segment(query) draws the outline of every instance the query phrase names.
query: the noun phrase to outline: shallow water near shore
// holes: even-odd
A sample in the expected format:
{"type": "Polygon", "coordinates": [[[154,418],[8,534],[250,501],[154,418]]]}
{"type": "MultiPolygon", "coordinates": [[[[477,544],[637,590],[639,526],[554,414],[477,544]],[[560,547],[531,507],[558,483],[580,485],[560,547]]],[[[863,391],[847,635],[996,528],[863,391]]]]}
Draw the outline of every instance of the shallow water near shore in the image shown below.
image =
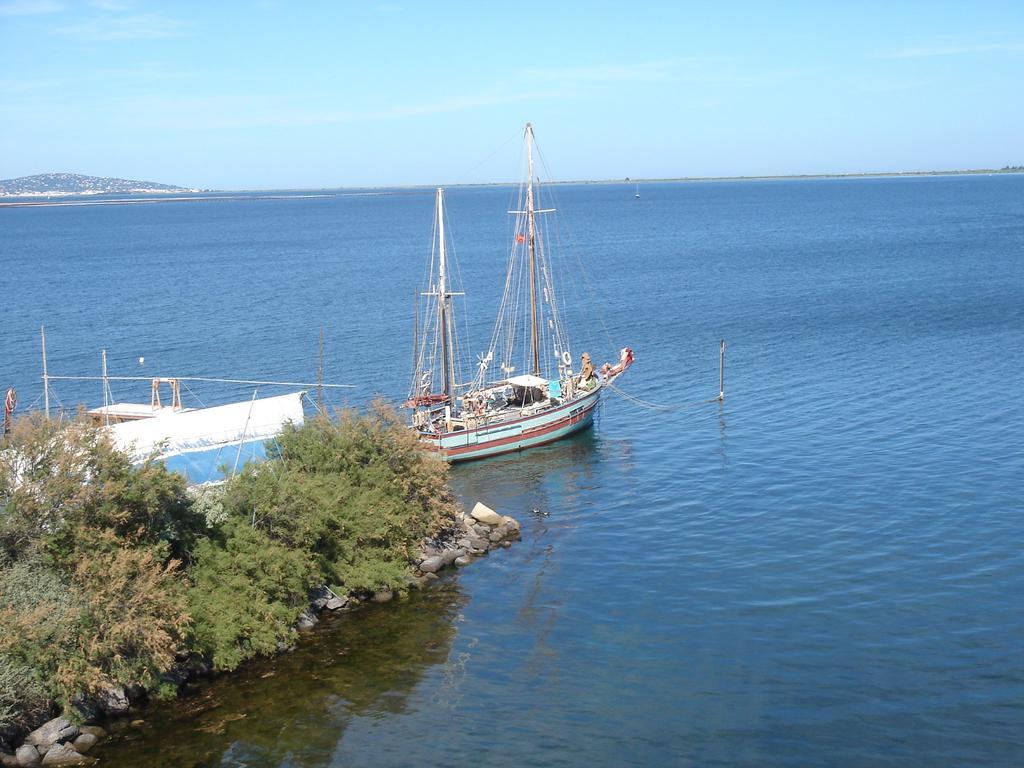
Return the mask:
{"type": "MultiPolygon", "coordinates": [[[[1016,766],[1024,760],[1024,382],[1024,176],[644,184],[640,186],[572,186],[555,189],[570,250],[565,272],[584,264],[596,291],[563,289],[574,352],[611,360],[628,343],[638,356],[620,387],[643,400],[685,406],[671,414],[607,396],[594,429],[555,446],[453,468],[452,485],[467,504],[479,500],[522,521],[523,540],[406,599],[322,623],[290,654],[218,679],[178,702],[151,707],[94,752],[107,765],[383,766],[428,765],[1016,766]],[[718,393],[717,340],[728,340],[725,403],[705,403],[718,393]]],[[[404,396],[411,363],[411,304],[429,251],[433,192],[424,190],[373,196],[0,210],[6,283],[0,387],[17,385],[24,406],[39,395],[38,325],[46,322],[51,373],[99,374],[99,348],[107,348],[112,374],[221,376],[311,381],[315,374],[318,327],[325,326],[327,379],[358,385],[334,405],[404,396]]],[[[449,189],[448,210],[469,309],[468,350],[482,350],[501,286],[509,191],[503,188],[449,189]]],[[[61,383],[60,402],[99,401],[100,385],[61,383]]],[[[196,388],[206,402],[252,395],[196,388]]],[[[142,401],[149,390],[125,387],[118,396],[142,401]]]]}

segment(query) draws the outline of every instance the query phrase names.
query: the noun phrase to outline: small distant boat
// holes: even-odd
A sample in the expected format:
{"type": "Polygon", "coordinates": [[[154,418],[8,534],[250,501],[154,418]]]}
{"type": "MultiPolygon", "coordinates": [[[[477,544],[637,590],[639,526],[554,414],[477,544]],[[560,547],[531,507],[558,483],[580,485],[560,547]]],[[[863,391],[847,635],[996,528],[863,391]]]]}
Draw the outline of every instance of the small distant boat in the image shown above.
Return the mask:
{"type": "Polygon", "coordinates": [[[403,405],[412,409],[412,427],[426,446],[451,462],[487,457],[550,443],[590,426],[603,388],[623,373],[634,361],[631,348],[623,348],[615,365],[607,363],[597,371],[588,353],[582,353],[579,371],[574,370],[570,342],[562,321],[538,215],[555,212],[538,206],[539,183],[534,176],[532,125],[526,124],[524,140],[527,160],[527,177],[520,189],[514,228],[502,299],[488,351],[478,357],[475,377],[464,376],[458,359],[460,347],[452,312],[452,298],[463,293],[452,290],[445,225],[443,189],[437,189],[430,285],[425,294],[430,300],[422,316],[423,335],[417,333],[415,369],[409,397],[403,405]],[[500,363],[497,378],[490,375],[496,356],[500,363]],[[517,363],[523,364],[523,372],[517,373],[517,363]]]}
{"type": "Polygon", "coordinates": [[[640,198],[639,190],[639,186],[637,183],[636,187],[635,198],[640,198]]]}

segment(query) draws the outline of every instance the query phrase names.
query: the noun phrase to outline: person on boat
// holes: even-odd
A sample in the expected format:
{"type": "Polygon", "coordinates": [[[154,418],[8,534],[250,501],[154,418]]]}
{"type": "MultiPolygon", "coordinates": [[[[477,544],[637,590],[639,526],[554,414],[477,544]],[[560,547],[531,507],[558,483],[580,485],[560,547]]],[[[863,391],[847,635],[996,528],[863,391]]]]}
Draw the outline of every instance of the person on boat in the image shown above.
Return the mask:
{"type": "Polygon", "coordinates": [[[589,353],[584,352],[581,357],[581,372],[579,378],[579,386],[589,389],[593,389],[593,381],[596,377],[595,370],[589,353]]]}

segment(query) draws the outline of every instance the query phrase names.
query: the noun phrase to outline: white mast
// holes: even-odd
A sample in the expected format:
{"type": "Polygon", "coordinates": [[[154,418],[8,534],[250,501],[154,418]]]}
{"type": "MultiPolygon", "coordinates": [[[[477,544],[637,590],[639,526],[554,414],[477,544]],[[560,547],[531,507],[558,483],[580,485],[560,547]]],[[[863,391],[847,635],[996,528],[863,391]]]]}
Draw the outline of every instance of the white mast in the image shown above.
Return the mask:
{"type": "Polygon", "coordinates": [[[443,188],[437,188],[436,199],[438,235],[439,241],[439,275],[438,298],[439,323],[438,330],[441,335],[442,351],[442,370],[443,394],[452,399],[454,395],[454,375],[450,333],[448,320],[450,295],[447,288],[445,239],[443,205],[443,188]]]}
{"type": "Polygon", "coordinates": [[[531,340],[532,374],[540,376],[539,355],[537,293],[536,259],[535,248],[535,227],[534,212],[532,143],[533,135],[532,124],[528,122],[525,129],[525,136],[528,164],[528,177],[526,193],[526,200],[529,276],[531,311],[531,340]]]}

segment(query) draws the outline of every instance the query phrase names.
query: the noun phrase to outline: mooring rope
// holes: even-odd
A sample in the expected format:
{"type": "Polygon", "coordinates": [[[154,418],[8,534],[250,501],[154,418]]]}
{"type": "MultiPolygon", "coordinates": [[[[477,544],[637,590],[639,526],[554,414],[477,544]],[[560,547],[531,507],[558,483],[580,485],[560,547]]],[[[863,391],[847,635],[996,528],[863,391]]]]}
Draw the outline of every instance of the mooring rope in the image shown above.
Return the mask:
{"type": "Polygon", "coordinates": [[[688,408],[694,408],[708,404],[721,402],[721,399],[717,397],[711,399],[675,405],[664,405],[650,402],[631,395],[623,391],[610,382],[606,382],[604,385],[623,398],[645,408],[667,412],[672,412],[682,410],[688,408]]]}

